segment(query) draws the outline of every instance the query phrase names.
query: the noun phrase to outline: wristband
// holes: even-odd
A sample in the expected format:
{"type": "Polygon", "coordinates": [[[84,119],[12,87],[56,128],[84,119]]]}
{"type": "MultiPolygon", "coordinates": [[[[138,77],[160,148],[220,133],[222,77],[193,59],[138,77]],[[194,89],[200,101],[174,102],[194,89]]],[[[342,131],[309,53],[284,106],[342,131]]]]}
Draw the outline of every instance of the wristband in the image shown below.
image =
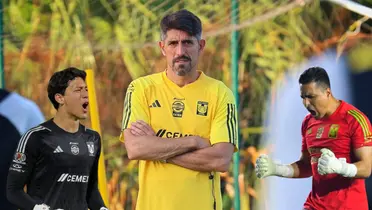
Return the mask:
{"type": "Polygon", "coordinates": [[[275,167],[275,174],[283,177],[292,178],[294,174],[294,170],[292,166],[290,165],[276,164],[275,167]]]}
{"type": "Polygon", "coordinates": [[[351,178],[356,176],[357,172],[357,167],[353,164],[349,164],[345,162],[342,161],[342,166],[340,174],[341,175],[345,177],[347,177],[351,178]]]}

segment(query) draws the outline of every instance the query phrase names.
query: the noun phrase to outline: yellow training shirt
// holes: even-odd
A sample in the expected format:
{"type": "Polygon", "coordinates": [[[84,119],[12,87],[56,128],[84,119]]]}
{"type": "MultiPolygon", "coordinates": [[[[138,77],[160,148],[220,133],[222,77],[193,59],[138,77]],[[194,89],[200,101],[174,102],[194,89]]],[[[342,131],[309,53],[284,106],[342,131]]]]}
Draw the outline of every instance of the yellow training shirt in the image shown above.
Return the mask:
{"type": "MultiPolygon", "coordinates": [[[[179,87],[169,79],[164,72],[142,77],[132,81],[128,88],[125,99],[122,126],[123,130],[129,127],[131,123],[140,120],[147,122],[154,130],[159,138],[175,138],[196,135],[210,140],[212,145],[221,142],[229,142],[237,146],[237,121],[235,100],[231,90],[220,81],[207,76],[202,72],[196,81],[183,87],[179,87]]],[[[222,200],[220,190],[220,174],[215,172],[213,180],[209,179],[209,173],[194,171],[171,164],[157,161],[139,161],[139,191],[136,210],[213,210],[213,204],[215,199],[217,206],[216,210],[222,210],[222,200]]]]}

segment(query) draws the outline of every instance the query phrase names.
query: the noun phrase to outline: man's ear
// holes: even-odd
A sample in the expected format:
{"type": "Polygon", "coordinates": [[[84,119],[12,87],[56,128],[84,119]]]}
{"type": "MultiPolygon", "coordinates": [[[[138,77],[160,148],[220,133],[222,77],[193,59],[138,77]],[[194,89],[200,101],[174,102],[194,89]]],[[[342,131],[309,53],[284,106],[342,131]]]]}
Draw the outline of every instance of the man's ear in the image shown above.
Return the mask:
{"type": "Polygon", "coordinates": [[[163,41],[159,41],[158,44],[160,48],[163,55],[165,56],[164,43],[163,41]]]}
{"type": "Polygon", "coordinates": [[[61,105],[63,105],[65,102],[63,95],[58,93],[59,94],[55,94],[55,100],[61,105]]]}
{"type": "Polygon", "coordinates": [[[205,47],[206,43],[206,40],[202,39],[200,40],[199,41],[199,52],[203,51],[205,47]]]}
{"type": "Polygon", "coordinates": [[[329,87],[326,89],[327,95],[328,97],[331,96],[331,91],[329,87]]]}

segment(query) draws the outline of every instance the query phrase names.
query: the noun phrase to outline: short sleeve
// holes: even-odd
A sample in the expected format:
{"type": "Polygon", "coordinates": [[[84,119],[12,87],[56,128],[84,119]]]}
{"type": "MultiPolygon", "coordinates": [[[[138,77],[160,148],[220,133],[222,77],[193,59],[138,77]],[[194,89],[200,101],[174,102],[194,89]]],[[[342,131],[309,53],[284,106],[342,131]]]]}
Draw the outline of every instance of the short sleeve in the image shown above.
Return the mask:
{"type": "Polygon", "coordinates": [[[371,125],[369,120],[361,111],[357,110],[349,110],[348,113],[351,117],[350,116],[349,127],[349,131],[351,138],[352,145],[354,149],[357,149],[364,146],[372,146],[372,140],[371,125]]]}
{"type": "MultiPolygon", "coordinates": [[[[141,84],[138,80],[134,80],[136,81],[132,81],[128,87],[124,101],[123,116],[121,129],[122,131],[128,128],[132,122],[134,122],[138,120],[142,120],[148,124],[150,124],[150,117],[149,110],[144,91],[145,91],[141,84]]],[[[119,140],[124,141],[123,135],[122,134],[119,140]]]]}
{"type": "Polygon", "coordinates": [[[238,149],[238,125],[236,105],[235,98],[232,93],[231,90],[226,87],[224,92],[218,100],[215,115],[212,121],[210,139],[212,145],[217,143],[226,142],[233,144],[235,147],[235,151],[239,150],[238,149]]]}
{"type": "Polygon", "coordinates": [[[301,148],[301,152],[303,152],[308,151],[306,139],[306,134],[308,131],[307,126],[308,128],[308,118],[309,120],[308,116],[303,120],[301,128],[302,141],[301,148]]]}

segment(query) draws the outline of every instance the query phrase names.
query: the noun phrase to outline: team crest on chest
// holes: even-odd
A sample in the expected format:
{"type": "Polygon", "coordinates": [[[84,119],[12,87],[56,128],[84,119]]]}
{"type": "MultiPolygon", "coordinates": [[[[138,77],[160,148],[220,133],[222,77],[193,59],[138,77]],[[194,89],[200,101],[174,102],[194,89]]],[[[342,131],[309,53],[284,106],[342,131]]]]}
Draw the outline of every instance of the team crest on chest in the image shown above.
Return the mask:
{"type": "Polygon", "coordinates": [[[94,143],[92,142],[86,142],[88,148],[89,156],[94,156],[94,143]]]}
{"type": "Polygon", "coordinates": [[[332,124],[330,127],[328,134],[328,137],[331,138],[337,138],[338,131],[339,129],[339,125],[337,124],[332,124]]]}
{"type": "Polygon", "coordinates": [[[207,116],[208,112],[208,102],[200,101],[198,101],[197,104],[197,110],[196,114],[199,115],[203,116],[207,116]]]}
{"type": "Polygon", "coordinates": [[[185,104],[179,99],[175,98],[175,100],[172,105],[172,113],[173,117],[182,118],[184,109],[185,109],[185,104]]]}
{"type": "Polygon", "coordinates": [[[319,127],[321,128],[318,128],[316,136],[316,138],[321,138],[323,134],[324,130],[324,127],[319,127]]]}
{"type": "Polygon", "coordinates": [[[70,142],[71,148],[71,153],[75,155],[78,155],[79,153],[79,148],[78,143],[74,142],[70,142]]]}

